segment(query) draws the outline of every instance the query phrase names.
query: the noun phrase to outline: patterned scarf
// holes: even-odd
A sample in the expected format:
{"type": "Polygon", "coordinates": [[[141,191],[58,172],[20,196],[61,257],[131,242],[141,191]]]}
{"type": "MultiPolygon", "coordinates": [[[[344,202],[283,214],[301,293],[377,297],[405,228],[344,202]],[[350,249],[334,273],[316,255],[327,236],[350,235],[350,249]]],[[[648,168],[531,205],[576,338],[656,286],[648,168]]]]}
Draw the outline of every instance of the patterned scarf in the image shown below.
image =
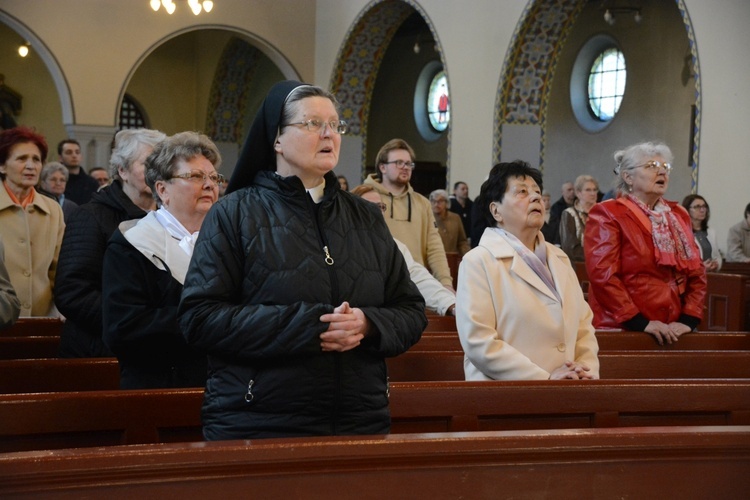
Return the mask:
{"type": "Polygon", "coordinates": [[[553,278],[547,264],[546,247],[543,236],[539,233],[536,243],[535,248],[533,252],[527,247],[515,236],[500,228],[494,228],[511,246],[520,256],[529,267],[533,270],[549,289],[553,294],[557,298],[558,302],[562,302],[561,297],[555,286],[553,278]]]}
{"type": "Polygon", "coordinates": [[[677,271],[684,272],[698,268],[701,264],[700,258],[696,253],[691,245],[691,241],[686,234],[685,229],[676,216],[661,197],[657,201],[653,210],[632,194],[628,194],[626,198],[644,212],[651,222],[651,229],[655,252],[656,263],[665,266],[674,267],[677,271]]]}

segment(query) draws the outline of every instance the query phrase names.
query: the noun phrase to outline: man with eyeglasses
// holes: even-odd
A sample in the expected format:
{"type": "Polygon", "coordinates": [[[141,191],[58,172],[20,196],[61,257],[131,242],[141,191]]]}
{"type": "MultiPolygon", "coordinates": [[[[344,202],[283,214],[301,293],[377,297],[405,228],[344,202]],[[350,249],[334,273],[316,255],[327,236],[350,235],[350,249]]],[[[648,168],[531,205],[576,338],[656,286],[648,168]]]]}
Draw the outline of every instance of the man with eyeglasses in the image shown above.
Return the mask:
{"type": "Polygon", "coordinates": [[[382,202],[386,205],[385,219],[392,236],[405,244],[417,262],[429,268],[434,277],[446,287],[453,290],[453,284],[443,244],[437,229],[429,200],[413,190],[410,181],[414,167],[414,151],[408,143],[401,139],[392,139],[382,146],[376,157],[376,173],[369,175],[365,181],[365,185],[371,186],[381,197],[382,202]]]}

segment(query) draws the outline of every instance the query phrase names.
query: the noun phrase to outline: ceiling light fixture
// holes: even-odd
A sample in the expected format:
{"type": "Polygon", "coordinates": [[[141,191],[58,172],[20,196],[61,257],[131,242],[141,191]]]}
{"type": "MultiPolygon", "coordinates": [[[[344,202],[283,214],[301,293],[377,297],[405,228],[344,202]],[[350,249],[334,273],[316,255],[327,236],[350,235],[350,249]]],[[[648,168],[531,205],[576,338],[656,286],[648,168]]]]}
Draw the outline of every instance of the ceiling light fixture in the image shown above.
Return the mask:
{"type": "MultiPolygon", "coordinates": [[[[194,15],[198,15],[202,12],[210,13],[214,6],[214,2],[211,0],[187,0],[187,3],[194,15]]],[[[170,15],[174,13],[176,9],[176,5],[175,0],[150,0],[149,3],[151,8],[156,12],[162,7],[170,15]]]]}
{"type": "Polygon", "coordinates": [[[19,46],[17,50],[19,55],[24,58],[29,54],[30,50],[30,44],[31,43],[27,42],[19,46]]]}
{"type": "Polygon", "coordinates": [[[633,14],[633,18],[636,24],[640,24],[643,18],[640,7],[630,5],[624,6],[618,6],[615,1],[609,2],[608,0],[604,0],[600,6],[600,10],[604,10],[603,18],[608,25],[613,26],[616,20],[616,14],[633,14]]]}

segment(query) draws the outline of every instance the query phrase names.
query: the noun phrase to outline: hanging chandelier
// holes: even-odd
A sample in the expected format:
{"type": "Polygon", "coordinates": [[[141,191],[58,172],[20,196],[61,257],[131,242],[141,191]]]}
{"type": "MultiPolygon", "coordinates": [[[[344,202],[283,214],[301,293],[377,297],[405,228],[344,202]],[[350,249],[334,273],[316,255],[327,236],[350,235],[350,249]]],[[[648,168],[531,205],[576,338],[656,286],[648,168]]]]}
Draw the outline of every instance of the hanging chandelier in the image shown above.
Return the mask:
{"type": "MultiPolygon", "coordinates": [[[[213,8],[214,1],[209,0],[187,0],[187,3],[195,16],[199,15],[202,11],[209,13],[213,8]]],[[[170,16],[176,9],[176,5],[175,0],[150,0],[150,6],[154,11],[158,11],[162,6],[170,16]]]]}

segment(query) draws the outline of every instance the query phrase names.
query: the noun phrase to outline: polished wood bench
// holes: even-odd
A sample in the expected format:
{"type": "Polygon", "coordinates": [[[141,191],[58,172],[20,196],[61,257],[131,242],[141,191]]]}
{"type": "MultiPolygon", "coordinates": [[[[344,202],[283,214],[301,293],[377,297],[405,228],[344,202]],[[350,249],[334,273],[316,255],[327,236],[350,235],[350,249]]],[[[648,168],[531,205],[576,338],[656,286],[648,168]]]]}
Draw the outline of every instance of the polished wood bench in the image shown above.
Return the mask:
{"type": "MultiPolygon", "coordinates": [[[[494,430],[607,427],[670,425],[750,425],[750,380],[712,380],[524,381],[393,383],[389,391],[393,433],[456,432],[494,430]]],[[[182,389],[93,391],[0,395],[0,452],[71,447],[101,446],[202,440],[200,414],[204,389],[182,389]]]]}
{"type": "Polygon", "coordinates": [[[60,337],[51,336],[29,337],[4,337],[0,336],[0,360],[25,359],[54,358],[58,357],[60,342],[60,337]]]}
{"type": "Polygon", "coordinates": [[[701,331],[727,331],[750,330],[750,276],[745,274],[730,274],[721,272],[719,273],[707,273],[707,287],[703,320],[697,328],[701,331]]]}
{"type": "MultiPolygon", "coordinates": [[[[671,344],[659,345],[652,335],[642,332],[613,331],[597,331],[596,335],[600,351],[625,350],[648,350],[657,351],[680,350],[750,350],[750,332],[692,332],[682,335],[678,342],[671,344]]],[[[411,347],[409,351],[458,351],[462,350],[457,332],[439,332],[425,332],[417,343],[411,347]]]]}
{"type": "Polygon", "coordinates": [[[42,359],[0,360],[0,394],[32,392],[103,390],[119,389],[119,383],[120,374],[118,362],[115,358],[82,358],[80,359],[42,359]]]}
{"type": "Polygon", "coordinates": [[[427,315],[428,321],[427,325],[424,331],[426,332],[435,331],[445,332],[446,331],[457,332],[456,322],[455,317],[451,316],[442,316],[431,314],[427,315]]]}
{"type": "MultiPolygon", "coordinates": [[[[601,378],[615,379],[672,378],[750,378],[750,351],[691,351],[686,350],[661,352],[641,351],[604,351],[599,353],[601,378]]],[[[398,382],[464,380],[463,362],[463,351],[408,351],[402,355],[386,359],[390,380],[398,382]]]]}
{"type": "Polygon", "coordinates": [[[14,325],[0,330],[0,337],[13,337],[36,336],[52,336],[61,337],[64,322],[57,318],[37,317],[25,317],[19,319],[14,325]]]}
{"type": "Polygon", "coordinates": [[[517,498],[741,498],[750,488],[750,428],[744,426],[698,427],[508,431],[447,434],[421,434],[304,438],[131,446],[0,454],[0,497],[36,496],[46,498],[106,498],[110,500],[140,498],[324,498],[333,500],[353,498],[473,498],[478,499],[517,498]]]}
{"type": "MultiPolygon", "coordinates": [[[[601,365],[600,374],[603,379],[633,379],[656,378],[663,379],[686,378],[750,378],[750,351],[705,351],[693,350],[656,352],[645,351],[602,351],[599,355],[601,365]]],[[[39,392],[101,390],[117,389],[119,385],[119,367],[115,358],[81,359],[0,360],[0,394],[39,392]]],[[[386,360],[390,382],[441,381],[451,381],[464,380],[463,351],[411,351],[386,360]]]]}

